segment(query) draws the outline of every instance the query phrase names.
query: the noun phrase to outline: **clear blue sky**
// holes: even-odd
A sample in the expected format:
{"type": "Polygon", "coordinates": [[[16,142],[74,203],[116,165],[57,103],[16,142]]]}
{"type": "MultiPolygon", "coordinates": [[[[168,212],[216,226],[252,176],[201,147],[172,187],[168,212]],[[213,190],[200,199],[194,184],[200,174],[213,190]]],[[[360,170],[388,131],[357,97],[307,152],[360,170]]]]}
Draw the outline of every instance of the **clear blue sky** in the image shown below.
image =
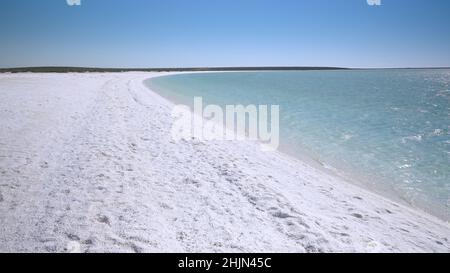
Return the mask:
{"type": "Polygon", "coordinates": [[[382,6],[369,6],[365,0],[110,0],[82,0],[82,6],[68,6],[65,0],[0,0],[0,67],[33,66],[52,65],[110,67],[181,67],[204,66],[323,66],[370,67],[450,66],[450,0],[381,0],[382,6]]]}

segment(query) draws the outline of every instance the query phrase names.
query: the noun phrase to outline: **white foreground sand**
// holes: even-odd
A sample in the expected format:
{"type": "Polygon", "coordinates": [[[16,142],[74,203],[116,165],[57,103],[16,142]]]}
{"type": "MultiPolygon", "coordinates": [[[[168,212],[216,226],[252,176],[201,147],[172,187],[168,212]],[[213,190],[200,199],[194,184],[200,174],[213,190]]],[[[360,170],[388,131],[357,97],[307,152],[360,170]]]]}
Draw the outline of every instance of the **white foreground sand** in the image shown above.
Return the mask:
{"type": "Polygon", "coordinates": [[[67,251],[98,252],[250,252],[450,252],[450,224],[438,219],[394,203],[280,153],[262,153],[258,144],[247,142],[202,142],[194,140],[175,143],[170,138],[172,104],[143,87],[142,80],[161,74],[153,73],[125,73],[121,74],[0,74],[0,252],[44,252],[67,251]]]}

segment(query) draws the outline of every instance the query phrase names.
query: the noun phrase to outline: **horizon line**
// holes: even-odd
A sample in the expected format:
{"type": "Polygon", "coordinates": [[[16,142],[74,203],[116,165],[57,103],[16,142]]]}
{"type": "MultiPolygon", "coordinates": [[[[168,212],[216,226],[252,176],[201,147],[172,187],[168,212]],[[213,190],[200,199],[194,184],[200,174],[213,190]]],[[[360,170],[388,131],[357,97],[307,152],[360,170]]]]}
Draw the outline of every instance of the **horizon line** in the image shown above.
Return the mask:
{"type": "Polygon", "coordinates": [[[412,67],[379,67],[369,68],[347,67],[321,66],[233,66],[191,67],[154,67],[142,68],[108,67],[99,67],[89,66],[85,67],[81,66],[26,66],[24,67],[14,67],[0,68],[0,73],[6,73],[10,72],[14,73],[27,72],[46,72],[48,73],[57,72],[131,72],[135,71],[142,72],[160,72],[165,71],[169,72],[192,71],[269,71],[273,70],[282,71],[288,71],[323,70],[377,70],[400,69],[450,69],[450,66],[412,67]]]}

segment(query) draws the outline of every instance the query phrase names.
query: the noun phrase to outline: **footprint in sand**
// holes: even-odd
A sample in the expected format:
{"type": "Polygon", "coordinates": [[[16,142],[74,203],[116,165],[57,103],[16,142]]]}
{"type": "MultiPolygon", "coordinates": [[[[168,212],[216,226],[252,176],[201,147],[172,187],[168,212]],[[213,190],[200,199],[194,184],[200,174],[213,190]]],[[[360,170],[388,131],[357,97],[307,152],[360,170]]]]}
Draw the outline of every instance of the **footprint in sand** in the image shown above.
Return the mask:
{"type": "Polygon", "coordinates": [[[273,216],[277,218],[286,219],[286,218],[290,218],[294,217],[286,213],[279,211],[275,211],[277,212],[272,213],[272,217],[273,216]]]}
{"type": "Polygon", "coordinates": [[[104,215],[98,215],[97,219],[98,221],[98,222],[108,225],[110,225],[110,221],[108,217],[104,215]]]}
{"type": "Polygon", "coordinates": [[[354,217],[360,219],[364,218],[363,217],[362,215],[357,213],[352,213],[354,214],[350,214],[354,217]]]}

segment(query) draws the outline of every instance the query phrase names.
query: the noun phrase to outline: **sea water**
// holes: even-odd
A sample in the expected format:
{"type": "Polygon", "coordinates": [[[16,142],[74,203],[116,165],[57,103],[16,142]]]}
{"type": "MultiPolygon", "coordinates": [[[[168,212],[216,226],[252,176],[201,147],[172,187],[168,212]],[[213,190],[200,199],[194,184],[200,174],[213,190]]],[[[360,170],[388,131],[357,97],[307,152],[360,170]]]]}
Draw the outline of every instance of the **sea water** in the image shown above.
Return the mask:
{"type": "Polygon", "coordinates": [[[445,219],[450,220],[450,69],[392,70],[307,71],[206,73],[182,74],[154,78],[146,82],[152,90],[177,103],[192,105],[194,96],[202,96],[205,104],[217,104],[223,106],[230,104],[280,105],[280,150],[300,158],[308,157],[346,177],[378,192],[400,200],[445,219]]]}

